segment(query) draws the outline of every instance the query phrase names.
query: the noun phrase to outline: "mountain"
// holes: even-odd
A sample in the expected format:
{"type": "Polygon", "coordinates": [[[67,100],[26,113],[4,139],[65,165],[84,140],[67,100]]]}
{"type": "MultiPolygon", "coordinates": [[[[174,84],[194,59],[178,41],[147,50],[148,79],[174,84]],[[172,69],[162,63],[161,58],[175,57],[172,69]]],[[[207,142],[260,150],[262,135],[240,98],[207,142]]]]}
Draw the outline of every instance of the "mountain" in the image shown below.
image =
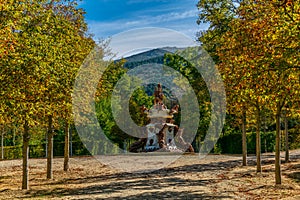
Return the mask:
{"type": "Polygon", "coordinates": [[[160,48],[154,49],[144,52],[137,54],[124,58],[126,61],[126,63],[124,65],[125,68],[131,69],[144,64],[153,63],[163,64],[164,55],[167,53],[173,53],[180,49],[181,48],[171,47],[163,47],[165,48],[160,48]]]}
{"type": "MultiPolygon", "coordinates": [[[[165,48],[160,48],[154,49],[140,53],[123,58],[127,61],[125,62],[124,67],[128,69],[132,69],[141,65],[145,64],[149,64],[153,63],[162,64],[164,63],[164,55],[167,53],[174,53],[179,50],[181,50],[181,48],[171,47],[163,47],[165,48]]],[[[164,94],[167,98],[168,103],[166,102],[169,106],[173,106],[173,104],[177,102],[177,98],[173,95],[169,88],[166,88],[164,85],[163,88],[164,94]]],[[[150,96],[152,96],[156,86],[156,84],[148,84],[150,85],[144,86],[144,88],[145,92],[150,96]]]]}

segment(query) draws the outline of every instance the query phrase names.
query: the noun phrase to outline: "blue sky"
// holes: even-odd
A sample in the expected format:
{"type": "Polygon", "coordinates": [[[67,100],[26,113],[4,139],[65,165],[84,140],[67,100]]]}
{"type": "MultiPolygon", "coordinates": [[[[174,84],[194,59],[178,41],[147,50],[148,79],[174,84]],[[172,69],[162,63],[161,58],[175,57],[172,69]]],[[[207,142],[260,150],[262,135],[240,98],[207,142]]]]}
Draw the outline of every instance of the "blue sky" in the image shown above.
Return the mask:
{"type": "Polygon", "coordinates": [[[84,0],[78,4],[80,7],[84,8],[87,13],[86,18],[89,27],[89,31],[94,34],[95,39],[105,39],[121,32],[137,28],[150,27],[155,27],[172,29],[180,32],[194,39],[197,31],[205,29],[205,26],[199,26],[196,24],[197,16],[197,0],[84,0]]]}

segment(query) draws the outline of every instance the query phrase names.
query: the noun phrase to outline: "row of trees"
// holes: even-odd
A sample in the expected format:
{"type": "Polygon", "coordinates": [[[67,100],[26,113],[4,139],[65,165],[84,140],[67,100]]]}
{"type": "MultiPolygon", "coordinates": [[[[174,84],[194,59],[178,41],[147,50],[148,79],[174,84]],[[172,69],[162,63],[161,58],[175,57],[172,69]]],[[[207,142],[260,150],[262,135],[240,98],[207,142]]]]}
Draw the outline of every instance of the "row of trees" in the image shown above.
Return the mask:
{"type": "Polygon", "coordinates": [[[71,97],[74,80],[83,60],[93,48],[95,44],[91,36],[87,34],[87,25],[84,20],[84,14],[83,10],[77,8],[77,1],[51,0],[34,1],[24,0],[19,1],[9,0],[5,0],[0,2],[0,67],[0,94],[0,123],[4,126],[18,126],[22,130],[23,144],[23,176],[22,189],[28,189],[28,147],[30,138],[34,131],[31,131],[34,126],[42,126],[47,127],[48,146],[47,171],[47,178],[52,178],[53,140],[54,128],[58,128],[59,121],[63,121],[65,125],[66,139],[65,156],[66,154],[64,169],[68,171],[68,135],[69,125],[72,120],[71,107],[72,100],[71,97]]]}
{"type": "MultiPolygon", "coordinates": [[[[0,38],[1,42],[0,67],[1,72],[0,81],[1,92],[0,99],[0,123],[4,130],[18,130],[17,133],[21,133],[22,139],[23,174],[22,189],[28,189],[29,172],[28,167],[30,139],[41,139],[41,131],[47,130],[47,144],[46,148],[47,162],[47,179],[53,178],[52,170],[53,154],[53,137],[56,131],[65,133],[64,167],[65,172],[69,169],[69,136],[70,124],[73,124],[72,96],[76,77],[82,64],[93,61],[96,66],[85,73],[84,79],[94,78],[98,85],[95,95],[97,118],[107,136],[115,143],[121,145],[128,136],[120,130],[113,118],[111,111],[111,96],[115,85],[126,71],[123,60],[110,64],[100,80],[95,75],[93,70],[101,70],[102,64],[107,65],[102,60],[107,43],[96,43],[87,32],[87,25],[84,19],[84,11],[78,8],[76,1],[62,0],[26,1],[28,0],[18,1],[8,0],[0,4],[1,13],[0,17],[1,27],[0,38]],[[96,55],[89,60],[88,55],[92,53],[96,55]]],[[[145,92],[140,89],[135,92],[130,100],[132,117],[137,123],[141,123],[139,106],[143,104],[149,106],[153,99],[147,96],[145,92]]],[[[86,91],[82,91],[83,98],[88,90],[92,90],[88,84],[81,87],[86,87],[86,91]]],[[[4,138],[2,133],[1,141],[4,138]]],[[[90,111],[85,110],[88,114],[90,111]]]]}
{"type": "Polygon", "coordinates": [[[300,3],[296,0],[222,0],[218,1],[212,0],[200,0],[197,5],[199,9],[199,24],[208,22],[210,26],[208,30],[199,33],[199,39],[205,48],[212,56],[217,65],[219,70],[223,77],[226,88],[228,108],[228,113],[233,114],[241,119],[241,127],[243,131],[243,164],[246,165],[246,125],[254,115],[256,124],[256,142],[257,172],[261,172],[261,146],[260,142],[261,118],[262,114],[267,112],[272,113],[276,121],[276,133],[275,164],[276,184],[281,184],[280,155],[280,121],[283,111],[287,117],[299,117],[300,111],[299,104],[300,78],[300,54],[299,50],[300,38],[300,3]]]}
{"type": "MultiPolygon", "coordinates": [[[[34,133],[34,126],[47,127],[47,178],[52,178],[53,140],[54,129],[62,129],[59,125],[64,124],[65,140],[65,155],[64,170],[68,170],[69,140],[69,125],[72,121],[72,99],[73,85],[78,71],[83,61],[96,44],[87,32],[87,26],[84,20],[84,12],[77,8],[76,0],[50,0],[34,1],[22,0],[17,2],[13,0],[5,0],[0,3],[0,18],[0,89],[0,124],[13,128],[17,126],[22,131],[23,145],[23,178],[22,189],[28,189],[28,147],[30,138],[34,133]]],[[[276,183],[280,184],[280,117],[283,109],[288,117],[293,117],[299,115],[299,43],[299,1],[279,1],[272,0],[262,1],[199,0],[198,7],[200,11],[199,18],[199,23],[210,22],[210,28],[206,31],[199,33],[199,39],[217,64],[224,79],[228,101],[228,113],[241,119],[243,133],[244,165],[246,165],[246,124],[253,120],[253,115],[256,125],[257,171],[261,173],[260,141],[261,119],[262,113],[273,113],[276,118],[276,183]]],[[[123,67],[124,61],[122,60],[109,66],[98,85],[96,93],[96,108],[98,120],[113,141],[120,144],[129,137],[117,127],[110,109],[111,102],[110,97],[115,84],[126,71],[123,67]]],[[[164,58],[165,64],[172,67],[188,78],[194,88],[199,101],[201,116],[198,133],[196,141],[201,141],[204,137],[211,117],[210,112],[211,107],[208,92],[204,82],[201,77],[188,62],[177,56],[167,54],[164,58]]],[[[147,96],[143,90],[137,90],[130,99],[130,111],[132,119],[142,126],[146,121],[139,114],[139,106],[144,104],[148,107],[152,102],[152,98],[147,96]]],[[[96,53],[101,57],[103,54],[101,46],[96,53]]]]}

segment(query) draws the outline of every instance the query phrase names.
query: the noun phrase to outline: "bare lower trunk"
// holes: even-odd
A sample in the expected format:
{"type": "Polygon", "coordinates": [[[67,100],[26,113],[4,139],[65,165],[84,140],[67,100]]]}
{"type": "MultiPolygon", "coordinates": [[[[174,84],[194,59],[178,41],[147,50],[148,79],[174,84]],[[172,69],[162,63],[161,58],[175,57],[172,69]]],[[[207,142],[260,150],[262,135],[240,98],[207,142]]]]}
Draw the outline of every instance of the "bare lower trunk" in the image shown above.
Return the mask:
{"type": "Polygon", "coordinates": [[[276,184],[281,184],[281,170],[280,149],[280,143],[281,139],[280,128],[280,118],[281,110],[280,112],[280,107],[279,104],[277,109],[276,116],[276,138],[275,155],[275,180],[276,184]]]}
{"type": "Polygon", "coordinates": [[[4,127],[1,134],[1,160],[4,160],[4,127]]]}
{"type": "Polygon", "coordinates": [[[29,189],[29,171],[28,167],[29,153],[29,138],[30,140],[29,133],[29,127],[27,121],[25,121],[24,125],[23,142],[22,157],[23,155],[23,170],[22,185],[22,189],[27,190],[29,189]]]}
{"type": "Polygon", "coordinates": [[[70,123],[66,122],[65,129],[65,140],[64,155],[64,171],[68,171],[69,169],[69,147],[70,149],[69,142],[69,124],[70,123]]]}
{"type": "Polygon", "coordinates": [[[257,166],[257,173],[261,173],[262,172],[261,163],[261,142],[260,131],[261,125],[260,110],[261,109],[257,108],[256,119],[256,150],[257,166]]]}
{"type": "Polygon", "coordinates": [[[243,166],[247,166],[247,145],[246,130],[246,112],[244,108],[243,112],[242,123],[242,143],[243,159],[243,166]]]}
{"type": "Polygon", "coordinates": [[[48,123],[47,140],[48,140],[47,147],[47,179],[52,179],[53,177],[52,167],[53,163],[53,131],[52,120],[52,116],[49,116],[48,119],[48,123]]]}
{"type": "Polygon", "coordinates": [[[70,155],[72,158],[73,154],[72,147],[73,149],[72,144],[72,127],[70,127],[69,132],[70,148],[70,155]]]}
{"type": "Polygon", "coordinates": [[[285,162],[289,162],[290,161],[289,158],[289,145],[288,130],[288,122],[286,114],[285,117],[284,121],[285,127],[285,162]]]}

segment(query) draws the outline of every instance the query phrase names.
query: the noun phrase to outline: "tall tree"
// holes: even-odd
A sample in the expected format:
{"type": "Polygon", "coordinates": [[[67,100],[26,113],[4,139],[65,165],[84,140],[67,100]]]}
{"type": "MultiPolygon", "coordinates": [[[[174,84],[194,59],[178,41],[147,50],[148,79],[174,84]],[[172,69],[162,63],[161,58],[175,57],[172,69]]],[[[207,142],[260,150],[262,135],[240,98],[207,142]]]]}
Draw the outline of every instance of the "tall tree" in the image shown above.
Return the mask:
{"type": "MultiPolygon", "coordinates": [[[[298,98],[299,82],[298,78],[299,59],[297,60],[299,53],[296,49],[299,49],[299,37],[295,36],[299,34],[299,23],[295,22],[300,18],[296,12],[298,4],[294,5],[290,12],[292,13],[285,13],[289,10],[285,6],[273,1],[244,1],[239,8],[239,17],[230,23],[231,29],[223,37],[223,43],[219,50],[222,71],[229,73],[236,69],[239,73],[235,73],[236,77],[232,79],[235,83],[239,83],[240,89],[244,87],[243,94],[249,97],[247,101],[252,103],[256,107],[257,125],[257,132],[260,128],[260,116],[261,106],[265,107],[274,111],[276,118],[276,143],[275,170],[276,184],[281,184],[280,161],[280,116],[283,106],[289,101],[293,101],[298,98]]],[[[257,133],[257,154],[259,155],[260,142],[258,132],[257,133]]]]}
{"type": "MultiPolygon", "coordinates": [[[[238,15],[238,9],[240,4],[243,0],[223,0],[219,1],[213,0],[200,0],[197,5],[199,12],[198,24],[204,24],[208,23],[210,27],[206,30],[198,32],[198,39],[202,44],[204,48],[208,51],[213,58],[216,64],[222,62],[218,54],[217,49],[223,46],[222,36],[223,36],[232,28],[231,24],[235,19],[238,15]]],[[[246,141],[246,116],[245,114],[249,106],[246,101],[244,96],[236,95],[236,93],[231,91],[231,89],[236,91],[238,86],[238,82],[234,84],[231,80],[226,83],[227,77],[226,80],[223,74],[226,87],[227,108],[227,112],[231,114],[232,113],[241,119],[242,125],[242,136],[243,140],[242,144],[243,154],[243,165],[245,166],[247,162],[246,159],[247,152],[246,141]],[[237,112],[239,110],[242,112],[237,112]]]]}
{"type": "Polygon", "coordinates": [[[10,47],[8,52],[7,47],[0,61],[1,63],[1,98],[5,103],[8,114],[12,116],[10,120],[15,123],[23,124],[23,174],[22,189],[28,189],[28,159],[30,131],[30,127],[36,124],[39,120],[43,109],[41,99],[44,87],[41,87],[42,81],[36,76],[38,72],[43,72],[43,62],[40,63],[41,68],[38,67],[37,63],[42,60],[41,56],[36,56],[32,53],[38,49],[33,45],[41,38],[37,37],[34,37],[38,35],[37,25],[35,19],[37,13],[43,13],[42,9],[38,3],[31,1],[6,1],[5,4],[1,4],[2,8],[1,17],[1,26],[5,26],[4,38],[10,37],[8,43],[10,47]]]}
{"type": "Polygon", "coordinates": [[[94,42],[89,35],[86,34],[87,26],[84,20],[83,10],[77,8],[76,0],[74,1],[54,0],[41,6],[46,10],[39,18],[39,21],[44,44],[47,45],[47,49],[40,49],[40,53],[47,55],[47,62],[46,69],[48,73],[43,77],[46,89],[44,93],[43,101],[45,105],[45,115],[47,116],[48,124],[48,128],[47,135],[48,139],[47,168],[47,178],[52,179],[53,139],[54,134],[53,129],[57,124],[58,118],[63,118],[66,122],[70,123],[72,115],[71,109],[72,101],[71,95],[74,82],[77,72],[85,58],[94,46],[94,42]]]}
{"type": "MultiPolygon", "coordinates": [[[[5,31],[1,31],[0,39],[10,37],[8,44],[3,46],[5,53],[1,55],[1,102],[5,103],[6,107],[4,107],[13,118],[10,120],[16,123],[23,124],[23,180],[22,189],[28,189],[28,148],[30,136],[30,127],[38,123],[46,124],[42,120],[48,118],[50,127],[49,130],[49,141],[51,141],[53,136],[52,131],[52,122],[56,123],[60,113],[65,113],[66,109],[70,117],[70,103],[64,104],[65,101],[70,102],[71,91],[70,86],[83,59],[91,48],[92,39],[85,35],[86,27],[83,16],[83,11],[76,8],[76,1],[30,1],[24,0],[22,1],[7,1],[5,5],[1,3],[1,26],[5,27],[5,31]]],[[[51,157],[49,161],[51,164],[51,157]]]]}

